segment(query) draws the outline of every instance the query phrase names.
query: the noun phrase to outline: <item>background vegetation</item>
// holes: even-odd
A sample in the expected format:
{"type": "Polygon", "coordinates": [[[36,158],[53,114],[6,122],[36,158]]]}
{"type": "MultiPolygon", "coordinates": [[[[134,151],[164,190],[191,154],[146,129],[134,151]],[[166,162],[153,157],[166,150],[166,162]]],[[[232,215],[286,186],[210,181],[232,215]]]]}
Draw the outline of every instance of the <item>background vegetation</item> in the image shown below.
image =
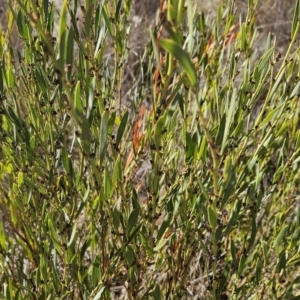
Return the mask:
{"type": "MultiPolygon", "coordinates": [[[[284,14],[274,22],[266,22],[268,6],[259,6],[255,0],[215,3],[213,8],[197,6],[192,1],[170,0],[157,2],[155,19],[150,12],[147,19],[138,2],[125,1],[64,1],[57,7],[50,1],[16,1],[9,2],[6,24],[0,38],[0,108],[1,114],[0,143],[0,205],[2,222],[0,226],[0,299],[300,299],[300,244],[299,175],[300,153],[299,94],[300,84],[299,51],[300,1],[294,1],[294,9],[287,6],[286,13],[292,15],[285,20],[284,14]],[[276,25],[285,28],[277,37],[276,25]],[[266,28],[271,28],[272,34],[265,35],[266,28]]],[[[145,3],[145,9],[154,7],[153,2],[145,3]]]]}

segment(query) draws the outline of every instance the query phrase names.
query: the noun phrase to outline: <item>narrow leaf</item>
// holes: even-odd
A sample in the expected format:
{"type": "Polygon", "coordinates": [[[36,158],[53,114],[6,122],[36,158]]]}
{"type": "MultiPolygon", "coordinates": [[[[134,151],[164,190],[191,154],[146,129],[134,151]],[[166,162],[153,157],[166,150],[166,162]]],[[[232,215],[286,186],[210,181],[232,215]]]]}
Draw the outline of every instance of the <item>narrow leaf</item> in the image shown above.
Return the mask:
{"type": "Polygon", "coordinates": [[[139,214],[139,209],[137,208],[138,209],[134,209],[130,214],[128,221],[127,232],[130,233],[131,231],[137,223],[139,214]]]}
{"type": "Polygon", "coordinates": [[[297,0],[296,6],[294,12],[292,27],[291,34],[291,38],[292,40],[296,32],[297,27],[300,21],[300,0],[297,0]]]}
{"type": "Polygon", "coordinates": [[[208,207],[208,220],[210,225],[214,230],[217,226],[217,214],[214,208],[210,205],[208,207]]]}
{"type": "Polygon", "coordinates": [[[190,59],[188,54],[178,45],[173,41],[169,39],[162,39],[160,42],[161,46],[168,52],[172,54],[179,62],[181,66],[184,70],[188,78],[191,85],[195,86],[197,82],[197,76],[196,71],[193,64],[190,59]]]}
{"type": "Polygon", "coordinates": [[[161,239],[160,241],[154,249],[152,249],[156,252],[159,251],[167,244],[170,239],[174,234],[173,233],[166,239],[161,239]]]}
{"type": "Polygon", "coordinates": [[[122,118],[118,131],[116,139],[116,147],[118,148],[119,145],[125,131],[128,120],[128,111],[126,111],[122,118]]]}
{"type": "Polygon", "coordinates": [[[86,155],[89,156],[90,152],[90,127],[89,120],[86,118],[83,119],[82,128],[82,137],[83,149],[86,155]]]}
{"type": "Polygon", "coordinates": [[[77,236],[76,238],[77,234],[77,226],[75,222],[75,226],[74,224],[71,235],[69,241],[67,245],[67,247],[70,247],[74,241],[75,243],[77,238],[77,236]]]}
{"type": "Polygon", "coordinates": [[[255,278],[256,284],[259,284],[260,282],[261,277],[262,267],[261,259],[258,257],[256,264],[256,269],[255,278]]]}
{"type": "Polygon", "coordinates": [[[105,156],[107,145],[107,118],[106,113],[104,113],[101,120],[100,131],[100,165],[102,165],[105,156]]]}
{"type": "Polygon", "coordinates": [[[232,164],[232,160],[230,156],[227,156],[225,160],[224,166],[223,177],[223,195],[220,195],[224,197],[222,197],[221,208],[226,204],[229,198],[234,192],[234,190],[236,182],[236,178],[233,165],[232,164]]]}
{"type": "Polygon", "coordinates": [[[100,290],[95,296],[93,299],[93,300],[97,300],[101,299],[102,295],[104,292],[106,288],[106,286],[103,286],[100,290]]]}
{"type": "Polygon", "coordinates": [[[280,231],[275,240],[273,244],[273,247],[277,248],[279,244],[285,236],[290,226],[291,225],[285,225],[280,231]]]}

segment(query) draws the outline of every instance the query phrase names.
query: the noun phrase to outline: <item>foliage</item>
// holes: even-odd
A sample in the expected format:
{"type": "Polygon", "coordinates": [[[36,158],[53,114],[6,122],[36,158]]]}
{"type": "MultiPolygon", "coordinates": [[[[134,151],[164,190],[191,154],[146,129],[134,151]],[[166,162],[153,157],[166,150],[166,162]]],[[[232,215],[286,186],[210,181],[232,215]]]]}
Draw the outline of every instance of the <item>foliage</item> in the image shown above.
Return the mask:
{"type": "Polygon", "coordinates": [[[299,273],[300,253],[299,167],[300,161],[299,91],[300,87],[299,47],[295,42],[299,35],[300,4],[298,0],[291,28],[291,41],[286,53],[274,53],[275,41],[269,36],[262,56],[255,61],[253,43],[257,35],[255,28],[255,0],[248,0],[248,13],[245,19],[235,17],[233,1],[228,1],[218,9],[216,20],[211,23],[187,0],[161,1],[156,26],[150,29],[151,40],[145,48],[144,54],[129,71],[128,64],[132,57],[128,42],[130,35],[130,0],[112,2],[88,0],[81,7],[77,0],[71,5],[65,0],[60,10],[58,31],[54,36],[56,7],[49,1],[17,1],[10,5],[8,34],[0,39],[1,70],[0,74],[1,116],[1,208],[4,222],[0,226],[1,299],[110,299],[116,295],[134,299],[298,299],[300,279],[299,273]],[[15,50],[9,40],[15,25],[23,44],[22,50],[15,50]],[[84,27],[79,27],[76,18],[79,9],[84,16],[84,27]],[[125,81],[130,72],[134,82],[125,81]]]}

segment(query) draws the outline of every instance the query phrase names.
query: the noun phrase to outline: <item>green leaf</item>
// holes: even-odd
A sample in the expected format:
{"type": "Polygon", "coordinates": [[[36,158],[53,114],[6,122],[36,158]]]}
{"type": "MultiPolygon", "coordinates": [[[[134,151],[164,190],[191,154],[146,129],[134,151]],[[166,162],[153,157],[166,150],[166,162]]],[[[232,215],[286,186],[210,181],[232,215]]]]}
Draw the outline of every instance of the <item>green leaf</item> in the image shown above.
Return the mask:
{"type": "Polygon", "coordinates": [[[55,268],[52,268],[52,273],[51,271],[52,275],[51,277],[52,279],[54,288],[57,292],[59,286],[60,286],[61,283],[58,278],[59,276],[59,274],[57,272],[57,268],[53,267],[55,268]]]}
{"type": "Polygon", "coordinates": [[[292,25],[291,35],[291,39],[293,39],[296,33],[297,28],[299,28],[300,16],[300,0],[297,0],[296,6],[294,12],[293,20],[292,25]]]}
{"type": "Polygon", "coordinates": [[[196,71],[193,64],[190,59],[188,54],[178,45],[173,41],[169,39],[162,39],[160,42],[161,46],[168,52],[172,54],[179,62],[181,66],[184,70],[189,80],[190,84],[194,87],[196,86],[197,80],[197,76],[196,71]]]}
{"type": "Polygon", "coordinates": [[[84,20],[85,30],[84,35],[85,33],[85,37],[87,40],[90,39],[91,33],[92,23],[92,19],[94,7],[94,3],[90,4],[86,11],[84,20]]]}
{"type": "Polygon", "coordinates": [[[120,207],[119,207],[121,200],[121,196],[117,201],[114,208],[112,212],[113,222],[114,227],[115,231],[117,231],[118,233],[121,218],[120,207]]]}
{"type": "Polygon", "coordinates": [[[35,136],[31,136],[30,139],[30,143],[29,141],[30,147],[30,149],[34,151],[36,143],[36,139],[35,136]]]}
{"type": "Polygon", "coordinates": [[[278,263],[277,263],[275,272],[279,274],[281,273],[281,271],[286,269],[286,254],[287,256],[286,250],[282,250],[282,252],[280,254],[278,263]]]}
{"type": "Polygon", "coordinates": [[[272,56],[274,51],[274,47],[273,47],[267,51],[263,54],[254,70],[254,78],[255,82],[259,82],[260,78],[265,74],[270,65],[270,61],[271,57],[272,56]]]}
{"type": "Polygon", "coordinates": [[[24,181],[24,177],[23,174],[24,176],[23,172],[18,172],[18,187],[21,187],[23,185],[24,181]]]}
{"type": "MultiPolygon", "coordinates": [[[[277,92],[281,83],[282,83],[282,79],[285,74],[284,69],[282,69],[280,73],[276,75],[275,82],[273,82],[273,85],[271,91],[269,93],[269,98],[267,99],[272,99],[277,92]]],[[[263,113],[263,112],[264,111],[260,112],[263,113]]]]}
{"type": "Polygon", "coordinates": [[[232,135],[233,137],[237,137],[243,130],[244,126],[244,120],[242,120],[244,119],[240,120],[238,124],[234,130],[232,135]]]}
{"type": "Polygon", "coordinates": [[[202,137],[199,149],[197,156],[197,160],[198,159],[202,161],[205,161],[206,158],[207,148],[208,150],[207,143],[205,136],[202,136],[202,137]]]}
{"type": "Polygon", "coordinates": [[[68,154],[67,150],[64,146],[61,150],[61,157],[63,166],[67,174],[68,174],[72,177],[74,175],[73,173],[73,169],[72,162],[69,157],[68,154]]]}
{"type": "Polygon", "coordinates": [[[167,8],[167,20],[170,21],[175,20],[176,16],[176,13],[174,5],[175,4],[174,1],[170,1],[170,3],[168,3],[167,8]]]}
{"type": "Polygon", "coordinates": [[[59,50],[59,62],[62,69],[66,62],[65,57],[67,50],[66,40],[67,34],[67,14],[68,4],[68,0],[64,0],[61,7],[59,23],[59,29],[58,36],[59,36],[58,40],[59,50]]]}
{"type": "Polygon", "coordinates": [[[8,115],[11,119],[14,125],[19,129],[21,129],[22,128],[21,121],[17,115],[15,113],[13,109],[9,106],[7,109],[8,111],[8,115]]]}
{"type": "Polygon", "coordinates": [[[120,155],[118,155],[116,160],[115,163],[114,167],[113,176],[112,184],[115,186],[119,183],[117,182],[121,182],[122,178],[121,177],[122,171],[121,160],[120,155]]]}
{"type": "Polygon", "coordinates": [[[128,111],[126,111],[122,118],[118,131],[116,139],[116,147],[118,148],[119,145],[125,131],[128,120],[128,111]]]}
{"type": "Polygon", "coordinates": [[[208,208],[208,221],[211,227],[215,230],[217,226],[217,214],[215,210],[212,205],[209,205],[208,208]]]}
{"type": "Polygon", "coordinates": [[[107,128],[107,134],[108,136],[111,135],[113,130],[114,130],[115,126],[116,123],[117,125],[117,120],[116,113],[114,110],[113,112],[107,113],[106,112],[107,119],[108,117],[107,128]]]}
{"type": "Polygon", "coordinates": [[[85,241],[82,246],[80,252],[80,260],[82,261],[84,257],[85,253],[90,246],[91,240],[90,236],[86,237],[85,241]]]}
{"type": "Polygon", "coordinates": [[[107,166],[105,166],[104,173],[104,194],[106,198],[107,199],[111,197],[113,190],[112,182],[111,180],[110,173],[107,166]]]}
{"type": "Polygon", "coordinates": [[[100,266],[100,261],[99,256],[97,256],[94,261],[92,267],[92,282],[93,286],[97,286],[98,283],[101,275],[100,266]]]}
{"type": "MultiPolygon", "coordinates": [[[[296,254],[292,257],[291,257],[287,263],[288,266],[297,265],[298,265],[300,261],[300,256],[298,252],[297,254],[296,254]]],[[[299,284],[300,282],[300,275],[297,279],[299,280],[299,284]]],[[[300,240],[296,241],[299,242],[299,241],[300,240]]]]}
{"type": "Polygon", "coordinates": [[[90,152],[90,127],[89,120],[86,118],[83,119],[82,128],[82,137],[83,149],[86,155],[89,156],[90,152]]]}
{"type": "Polygon", "coordinates": [[[80,81],[78,81],[76,85],[74,94],[75,106],[75,111],[80,120],[82,120],[83,112],[82,102],[81,95],[80,81]]]}
{"type": "Polygon", "coordinates": [[[132,204],[132,208],[134,209],[138,209],[136,208],[140,209],[140,206],[138,196],[135,189],[133,187],[132,194],[132,202],[131,200],[132,204]]]}
{"type": "Polygon", "coordinates": [[[272,36],[270,32],[267,37],[267,43],[266,41],[265,51],[270,50],[272,46],[272,42],[271,44],[272,40],[272,36]]]}
{"type": "MultiPolygon", "coordinates": [[[[181,24],[182,23],[184,8],[185,1],[184,0],[180,0],[178,1],[177,10],[177,19],[176,17],[177,24],[181,24]]],[[[187,5],[190,4],[190,6],[188,6],[188,8],[191,7],[189,8],[193,7],[191,5],[191,1],[189,1],[188,0],[187,5]]],[[[193,19],[193,16],[190,14],[188,14],[188,18],[189,17],[193,19]]]]}
{"type": "Polygon", "coordinates": [[[62,4],[60,12],[59,27],[59,36],[61,40],[61,36],[67,29],[67,14],[68,4],[68,0],[64,0],[62,4]]]}
{"type": "Polygon", "coordinates": [[[59,244],[59,242],[57,234],[55,229],[54,226],[52,219],[48,218],[48,226],[50,233],[50,237],[53,242],[54,245],[57,251],[61,254],[62,252],[62,250],[59,244]]]}
{"type": "Polygon", "coordinates": [[[129,246],[128,246],[124,256],[126,260],[128,265],[131,266],[136,260],[136,259],[133,249],[129,246]]]}
{"type": "Polygon", "coordinates": [[[194,134],[191,138],[191,134],[190,136],[189,132],[186,132],[186,140],[185,159],[186,163],[190,163],[190,160],[193,159],[194,159],[195,153],[195,152],[197,149],[197,135],[195,132],[194,134]]]}
{"type": "Polygon", "coordinates": [[[240,35],[241,47],[241,51],[246,51],[247,49],[247,27],[245,23],[243,23],[241,27],[240,35]]]}
{"type": "MultiPolygon", "coordinates": [[[[176,44],[181,45],[183,40],[183,38],[182,33],[180,33],[174,29],[175,28],[167,25],[165,25],[165,29],[168,34],[168,37],[176,43],[176,44]]],[[[171,65],[169,66],[171,67],[171,65]]],[[[173,68],[169,68],[171,69],[173,68]]]]}
{"type": "Polygon", "coordinates": [[[173,232],[167,239],[164,239],[164,238],[160,240],[156,247],[153,249],[155,252],[159,251],[168,243],[170,239],[174,234],[173,232]]]}
{"type": "Polygon", "coordinates": [[[12,68],[10,68],[6,70],[6,75],[5,73],[6,83],[8,88],[13,89],[14,87],[15,79],[14,74],[12,68]]]}
{"type": "MultiPolygon", "coordinates": [[[[194,30],[193,21],[194,20],[193,11],[192,1],[187,1],[186,5],[187,5],[188,29],[188,52],[191,53],[192,53],[193,49],[194,49],[194,45],[195,43],[193,34],[194,30]]],[[[183,0],[180,2],[184,2],[183,0]]]]}
{"type": "Polygon", "coordinates": [[[107,145],[107,116],[105,112],[102,116],[101,120],[100,129],[100,166],[102,166],[104,158],[106,153],[107,145]]]}
{"type": "MultiPolygon", "coordinates": [[[[252,212],[253,216],[252,219],[251,234],[248,244],[248,249],[251,249],[253,245],[255,240],[257,237],[257,233],[256,216],[255,211],[252,212]]],[[[254,208],[253,209],[254,211],[254,208]]]]}
{"type": "Polygon", "coordinates": [[[299,243],[300,239],[300,227],[298,227],[294,232],[292,236],[291,235],[291,240],[289,244],[288,249],[292,249],[299,243]]]}
{"type": "Polygon", "coordinates": [[[8,245],[6,241],[6,237],[5,232],[3,225],[3,222],[0,222],[0,245],[1,247],[4,251],[5,253],[8,249],[8,245]]]}
{"type": "Polygon", "coordinates": [[[160,240],[163,236],[167,229],[168,228],[169,228],[171,220],[172,219],[170,215],[172,214],[168,213],[165,217],[162,223],[159,228],[158,233],[156,238],[158,239],[156,240],[160,240]]]}
{"type": "Polygon", "coordinates": [[[128,234],[130,233],[132,229],[136,226],[138,220],[139,214],[139,208],[137,208],[133,210],[130,214],[128,221],[127,230],[128,234]]]}
{"type": "Polygon", "coordinates": [[[46,266],[45,260],[43,256],[44,255],[40,255],[40,260],[39,269],[40,271],[42,276],[41,277],[42,280],[47,281],[48,277],[46,266]]]}
{"type": "Polygon", "coordinates": [[[289,98],[291,99],[295,97],[299,94],[300,86],[300,81],[298,81],[298,82],[294,87],[291,93],[289,98]]]}
{"type": "Polygon", "coordinates": [[[105,24],[111,37],[113,38],[114,37],[111,26],[109,16],[108,18],[107,10],[107,6],[103,6],[102,11],[103,16],[104,18],[105,24]]]}
{"type": "Polygon", "coordinates": [[[284,170],[284,166],[279,166],[279,167],[276,171],[272,179],[273,184],[275,184],[283,173],[284,170]]]}
{"type": "Polygon", "coordinates": [[[162,134],[165,123],[165,113],[164,115],[160,117],[156,123],[154,131],[154,138],[156,146],[158,149],[161,145],[161,142],[162,134]]]}
{"type": "Polygon", "coordinates": [[[231,195],[233,194],[235,190],[236,180],[235,172],[234,168],[232,164],[232,160],[230,156],[227,156],[225,160],[224,166],[223,177],[223,187],[222,191],[223,191],[222,199],[220,207],[223,208],[226,204],[231,195]]]}
{"type": "Polygon", "coordinates": [[[2,97],[4,93],[4,84],[3,73],[5,69],[2,65],[1,63],[0,66],[0,97],[2,97]]]}
{"type": "Polygon", "coordinates": [[[43,7],[44,19],[46,20],[48,19],[49,11],[49,7],[50,5],[49,0],[44,0],[43,3],[43,7]]]}
{"type": "Polygon", "coordinates": [[[238,269],[238,274],[241,275],[244,269],[245,265],[245,263],[246,259],[244,254],[242,254],[240,258],[238,269]]]}
{"type": "Polygon", "coordinates": [[[40,89],[43,93],[44,95],[48,95],[47,94],[48,89],[47,84],[43,75],[40,69],[40,68],[36,67],[38,68],[35,68],[35,73],[38,85],[40,89]]]}
{"type": "Polygon", "coordinates": [[[222,147],[221,152],[223,153],[227,139],[229,134],[229,130],[231,125],[234,114],[235,107],[236,101],[236,89],[234,88],[232,93],[230,105],[226,112],[226,121],[225,126],[222,143],[222,147]]]}
{"type": "Polygon", "coordinates": [[[162,294],[160,288],[158,284],[156,284],[153,292],[153,299],[155,300],[159,300],[163,299],[162,294]]]}
{"type": "MultiPolygon", "coordinates": [[[[76,39],[76,41],[78,41],[80,37],[79,31],[78,28],[78,24],[76,16],[71,9],[70,11],[69,9],[70,19],[74,35],[76,39]]],[[[80,42],[79,43],[80,45],[80,42]]]]}
{"type": "Polygon", "coordinates": [[[88,98],[87,113],[87,118],[91,119],[90,118],[90,116],[93,109],[94,101],[95,97],[94,97],[96,81],[96,77],[94,77],[91,81],[90,85],[88,98]]]}
{"type": "MultiPolygon", "coordinates": [[[[74,47],[74,31],[72,27],[68,30],[67,45],[66,60],[66,64],[71,66],[73,65],[74,47]]],[[[71,67],[69,70],[69,74],[67,75],[70,75],[71,71],[71,67]]]]}
{"type": "Polygon", "coordinates": [[[75,223],[72,229],[72,232],[69,240],[67,244],[67,247],[70,247],[73,243],[73,242],[75,243],[77,239],[78,234],[77,229],[77,224],[75,223]]]}
{"type": "Polygon", "coordinates": [[[78,209],[75,216],[75,219],[77,219],[83,209],[86,204],[86,202],[89,196],[90,192],[90,187],[91,186],[87,185],[87,188],[85,192],[84,196],[78,209]]]}
{"type": "Polygon", "coordinates": [[[239,213],[242,205],[242,201],[238,199],[235,202],[235,204],[230,216],[229,220],[226,227],[225,236],[227,236],[231,231],[231,229],[234,223],[237,219],[239,213]]]}
{"type": "Polygon", "coordinates": [[[276,250],[277,253],[279,251],[278,246],[279,244],[286,235],[287,231],[288,232],[290,225],[284,225],[283,228],[282,228],[274,241],[273,246],[276,250]]]}
{"type": "Polygon", "coordinates": [[[27,26],[25,24],[24,15],[22,11],[20,9],[17,15],[17,27],[19,34],[23,39],[27,39],[27,26]]]}
{"type": "Polygon", "coordinates": [[[126,242],[126,246],[128,245],[137,234],[139,232],[142,225],[142,223],[141,223],[137,225],[128,238],[126,242]]]}
{"type": "Polygon", "coordinates": [[[262,265],[261,259],[258,257],[256,264],[255,280],[255,281],[257,285],[259,284],[261,279],[262,265]]]}
{"type": "Polygon", "coordinates": [[[97,300],[101,299],[102,296],[106,289],[106,286],[103,286],[100,290],[95,296],[93,299],[93,300],[97,300]]]}
{"type": "Polygon", "coordinates": [[[200,187],[201,191],[203,194],[203,195],[207,201],[210,199],[209,195],[207,190],[203,184],[200,177],[198,177],[198,183],[200,187]]]}
{"type": "Polygon", "coordinates": [[[281,109],[282,105],[277,106],[275,109],[274,109],[270,111],[266,117],[264,117],[264,118],[260,125],[262,125],[266,124],[270,121],[274,119],[275,112],[276,113],[279,109],[280,107],[281,109]]]}
{"type": "Polygon", "coordinates": [[[220,147],[221,147],[224,135],[226,119],[226,113],[224,113],[221,119],[221,121],[219,127],[216,141],[216,145],[220,147]]]}

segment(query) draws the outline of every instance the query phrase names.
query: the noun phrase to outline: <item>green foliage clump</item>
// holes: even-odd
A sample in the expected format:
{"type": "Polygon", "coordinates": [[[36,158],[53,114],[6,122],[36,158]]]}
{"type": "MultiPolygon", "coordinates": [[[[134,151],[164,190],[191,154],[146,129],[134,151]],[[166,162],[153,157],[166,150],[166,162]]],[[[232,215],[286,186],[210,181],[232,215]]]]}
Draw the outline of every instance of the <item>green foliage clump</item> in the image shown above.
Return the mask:
{"type": "Polygon", "coordinates": [[[298,299],[300,295],[299,265],[300,261],[300,152],[299,99],[300,81],[299,52],[300,0],[296,5],[290,33],[290,43],[285,53],[275,53],[276,41],[269,34],[264,52],[257,60],[253,47],[256,37],[256,0],[249,0],[246,18],[237,18],[233,1],[225,1],[218,9],[216,19],[211,22],[188,0],[160,1],[155,27],[150,28],[149,41],[142,56],[135,58],[129,42],[131,31],[131,0],[105,1],[86,0],[84,5],[65,0],[59,10],[49,1],[17,1],[10,3],[7,34],[0,37],[0,108],[1,112],[0,203],[2,222],[0,226],[0,299],[104,299],[119,298],[134,299],[298,299]],[[22,46],[16,49],[11,42],[15,26],[22,46]],[[77,21],[79,10],[84,21],[80,27],[77,21]],[[57,29],[55,19],[56,13],[59,17],[57,29]]]}

